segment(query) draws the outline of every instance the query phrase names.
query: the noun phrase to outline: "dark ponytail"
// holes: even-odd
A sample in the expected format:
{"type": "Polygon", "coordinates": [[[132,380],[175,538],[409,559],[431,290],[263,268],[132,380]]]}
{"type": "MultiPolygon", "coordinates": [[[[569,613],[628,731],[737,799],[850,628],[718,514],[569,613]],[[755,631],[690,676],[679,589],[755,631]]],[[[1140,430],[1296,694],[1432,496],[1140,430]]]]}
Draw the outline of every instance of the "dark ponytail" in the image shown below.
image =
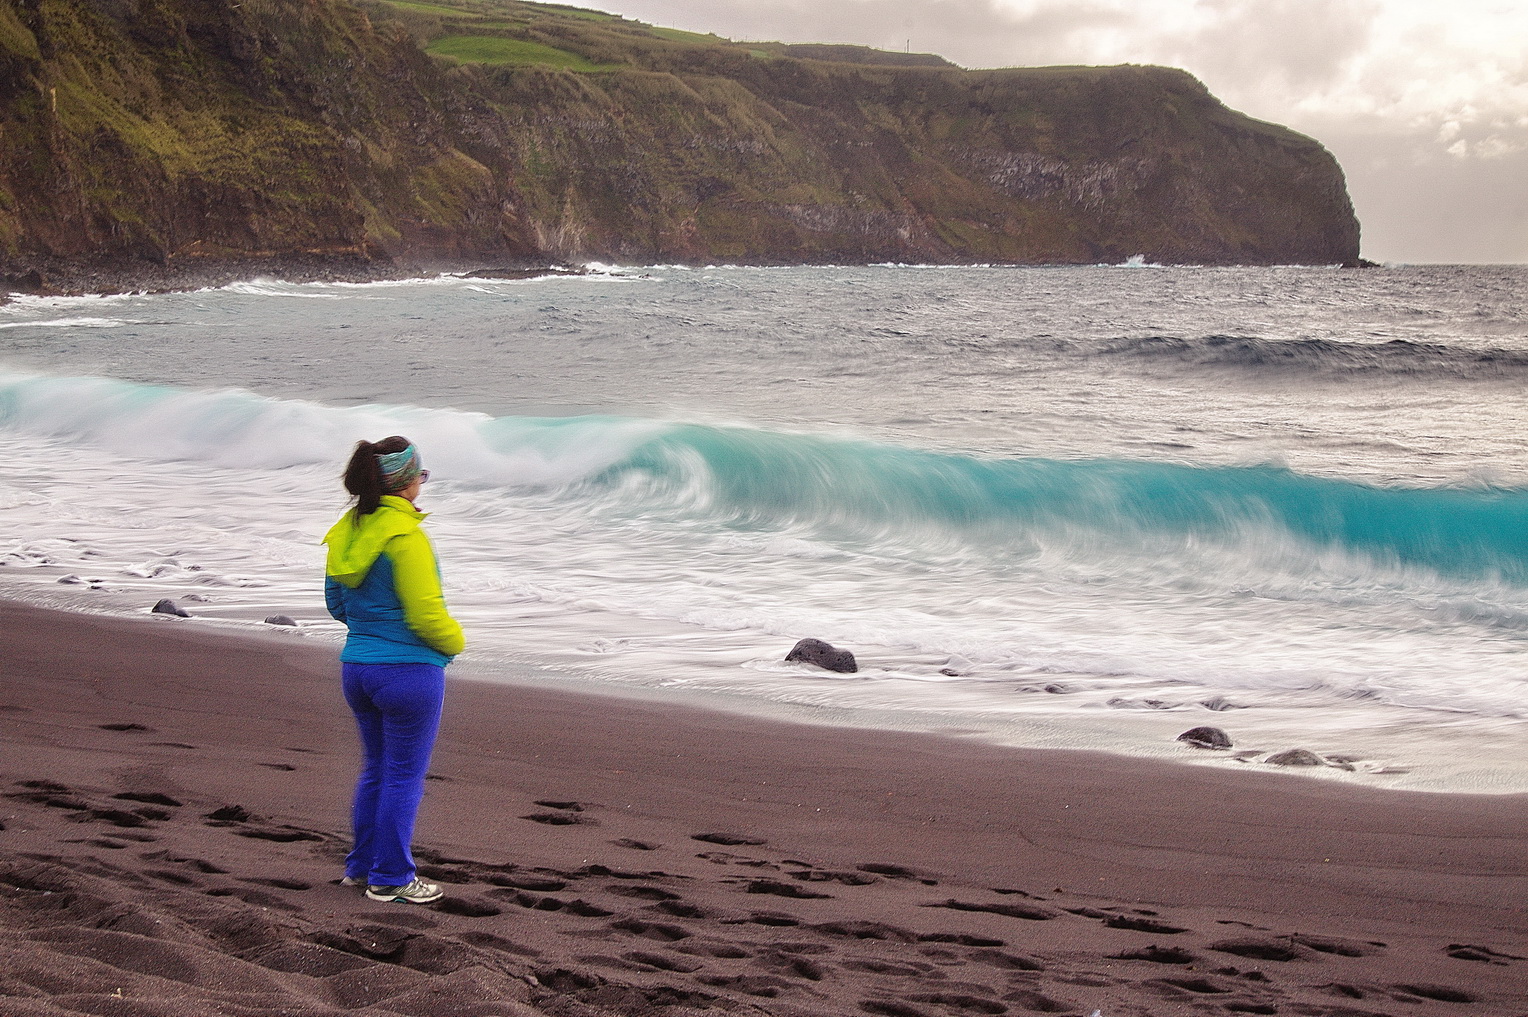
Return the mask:
{"type": "Polygon", "coordinates": [[[343,475],[345,489],[358,500],[354,511],[357,519],[376,510],[384,493],[378,455],[404,451],[410,444],[409,439],[394,435],[374,443],[363,440],[358,442],[343,475]]]}

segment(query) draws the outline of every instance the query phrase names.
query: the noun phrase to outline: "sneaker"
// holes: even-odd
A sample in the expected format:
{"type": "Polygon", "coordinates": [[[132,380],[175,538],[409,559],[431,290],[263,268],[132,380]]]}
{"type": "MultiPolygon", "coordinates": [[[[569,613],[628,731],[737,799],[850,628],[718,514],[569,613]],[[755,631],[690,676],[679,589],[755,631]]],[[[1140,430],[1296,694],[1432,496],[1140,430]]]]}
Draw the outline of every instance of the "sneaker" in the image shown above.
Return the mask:
{"type": "Polygon", "coordinates": [[[364,877],[355,877],[345,876],[340,881],[340,885],[348,887],[354,887],[367,885],[364,877]]]}
{"type": "Polygon", "coordinates": [[[381,886],[369,885],[365,894],[369,899],[385,902],[424,904],[438,900],[444,895],[439,885],[424,882],[416,878],[406,886],[381,886]]]}

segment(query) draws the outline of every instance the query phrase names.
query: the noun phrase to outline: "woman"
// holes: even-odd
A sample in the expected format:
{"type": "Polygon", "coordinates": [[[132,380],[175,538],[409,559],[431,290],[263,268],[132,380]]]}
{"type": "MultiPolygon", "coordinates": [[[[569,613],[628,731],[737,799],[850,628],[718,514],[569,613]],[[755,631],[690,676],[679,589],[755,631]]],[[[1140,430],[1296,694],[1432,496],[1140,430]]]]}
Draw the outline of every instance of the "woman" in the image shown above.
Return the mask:
{"type": "Polygon", "coordinates": [[[344,695],[357,720],[364,761],[353,801],[354,848],[346,859],[345,885],[367,885],[366,895],[372,900],[424,904],[442,897],[440,886],[418,880],[409,845],[444,702],[444,666],[464,648],[462,629],[445,608],[436,558],[420,524],[426,515],[413,505],[428,475],[412,442],[395,435],[376,443],[359,442],[344,473],[344,486],[358,501],[328,532],[325,594],[329,612],[349,629],[341,657],[344,695]]]}

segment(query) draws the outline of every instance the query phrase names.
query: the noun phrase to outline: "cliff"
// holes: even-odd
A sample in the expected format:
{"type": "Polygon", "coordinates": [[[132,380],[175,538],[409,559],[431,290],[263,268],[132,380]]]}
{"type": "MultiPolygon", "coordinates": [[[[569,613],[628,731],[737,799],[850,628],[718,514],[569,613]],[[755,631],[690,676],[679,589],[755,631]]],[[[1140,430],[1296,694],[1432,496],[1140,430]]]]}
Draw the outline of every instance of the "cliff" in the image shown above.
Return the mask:
{"type": "Polygon", "coordinates": [[[1228,110],[1187,73],[1148,66],[965,71],[931,55],[887,53],[855,47],[746,44],[649,26],[593,11],[505,0],[242,0],[0,0],[0,272],[154,278],[249,269],[366,276],[421,268],[565,260],[806,262],[879,261],[1090,263],[1143,255],[1154,261],[1194,263],[1352,263],[1358,258],[1358,228],[1337,162],[1314,140],[1228,110]]]}

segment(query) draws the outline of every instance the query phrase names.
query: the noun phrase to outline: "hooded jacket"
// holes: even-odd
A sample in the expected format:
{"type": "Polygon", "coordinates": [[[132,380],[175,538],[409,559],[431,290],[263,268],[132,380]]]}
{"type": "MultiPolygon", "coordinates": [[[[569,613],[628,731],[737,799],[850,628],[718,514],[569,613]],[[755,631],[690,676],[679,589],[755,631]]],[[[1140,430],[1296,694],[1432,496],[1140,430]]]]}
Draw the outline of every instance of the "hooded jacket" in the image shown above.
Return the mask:
{"type": "Polygon", "coordinates": [[[353,511],[346,512],[325,535],[327,550],[325,596],[329,613],[350,630],[340,660],[352,663],[424,663],[444,666],[465,647],[461,627],[448,613],[442,593],[439,569],[431,544],[419,524],[427,517],[404,498],[384,494],[376,510],[358,519],[353,511]]]}

